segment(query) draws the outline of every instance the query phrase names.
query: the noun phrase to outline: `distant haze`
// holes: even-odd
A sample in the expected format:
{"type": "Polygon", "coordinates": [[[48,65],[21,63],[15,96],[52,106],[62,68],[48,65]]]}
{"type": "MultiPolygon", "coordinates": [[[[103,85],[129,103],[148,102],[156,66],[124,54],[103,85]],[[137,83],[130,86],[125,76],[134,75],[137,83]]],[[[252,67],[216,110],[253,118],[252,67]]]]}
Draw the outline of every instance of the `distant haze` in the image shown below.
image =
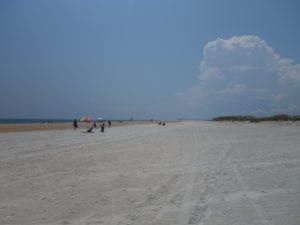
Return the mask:
{"type": "Polygon", "coordinates": [[[71,1],[40,1],[36,0],[18,1],[2,0],[0,6],[0,118],[43,118],[70,119],[84,116],[120,119],[145,119],[210,118],[223,115],[243,115],[266,116],[283,113],[288,114],[300,114],[300,25],[300,2],[295,0],[258,1],[236,0],[221,1],[217,0],[165,1],[155,0],[71,1]]]}

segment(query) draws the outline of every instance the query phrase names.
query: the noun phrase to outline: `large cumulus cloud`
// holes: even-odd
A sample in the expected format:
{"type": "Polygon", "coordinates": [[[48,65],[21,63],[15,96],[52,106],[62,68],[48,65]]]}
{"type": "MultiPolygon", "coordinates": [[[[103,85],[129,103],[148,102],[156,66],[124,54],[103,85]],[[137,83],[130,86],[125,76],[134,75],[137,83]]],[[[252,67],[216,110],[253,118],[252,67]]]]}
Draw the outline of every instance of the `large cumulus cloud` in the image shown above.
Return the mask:
{"type": "Polygon", "coordinates": [[[193,116],[201,115],[210,116],[229,114],[250,114],[258,116],[282,113],[295,114],[300,113],[300,101],[297,96],[300,96],[300,64],[295,64],[291,59],[283,58],[274,51],[274,49],[258,36],[234,36],[229,39],[223,39],[219,38],[206,44],[203,51],[203,59],[200,64],[199,84],[191,88],[187,92],[178,94],[178,99],[181,105],[191,112],[193,112],[193,116]]]}

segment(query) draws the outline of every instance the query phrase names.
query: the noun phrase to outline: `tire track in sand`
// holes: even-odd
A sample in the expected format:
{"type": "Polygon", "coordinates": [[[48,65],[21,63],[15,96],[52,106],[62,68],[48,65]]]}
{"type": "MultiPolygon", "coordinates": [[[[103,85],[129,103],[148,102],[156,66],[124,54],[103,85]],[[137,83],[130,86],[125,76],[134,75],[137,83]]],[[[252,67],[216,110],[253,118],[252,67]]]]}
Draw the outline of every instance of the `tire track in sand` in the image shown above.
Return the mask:
{"type": "Polygon", "coordinates": [[[180,175],[179,174],[175,174],[163,185],[153,193],[148,194],[146,195],[146,199],[141,203],[130,211],[124,218],[119,221],[118,225],[125,225],[139,224],[141,223],[137,220],[141,217],[147,212],[145,208],[149,206],[153,205],[160,199],[167,194],[173,185],[177,183],[178,180],[180,175]]]}
{"type": "MultiPolygon", "coordinates": [[[[180,221],[179,224],[186,224],[191,225],[198,224],[204,219],[207,208],[207,203],[209,199],[209,195],[213,189],[214,186],[218,179],[223,162],[225,161],[229,154],[229,149],[230,149],[227,145],[231,143],[220,143],[223,145],[208,148],[208,146],[205,141],[202,145],[202,147],[204,143],[204,149],[210,153],[215,152],[215,155],[221,152],[219,158],[215,160],[210,160],[211,164],[205,169],[209,169],[207,174],[205,176],[204,180],[206,183],[204,188],[202,192],[199,192],[199,186],[200,186],[198,182],[204,181],[198,177],[198,173],[200,176],[201,169],[199,164],[200,163],[196,164],[197,168],[194,173],[189,176],[189,180],[187,183],[193,185],[187,186],[186,194],[185,194],[183,203],[187,203],[191,200],[193,196],[198,195],[198,199],[195,203],[190,210],[190,214],[187,219],[186,217],[179,218],[180,221]],[[223,151],[219,151],[219,148],[215,148],[220,146],[223,151]]],[[[199,142],[199,136],[194,138],[196,146],[201,146],[199,142]]],[[[196,161],[200,161],[201,154],[199,153],[196,161]]]]}

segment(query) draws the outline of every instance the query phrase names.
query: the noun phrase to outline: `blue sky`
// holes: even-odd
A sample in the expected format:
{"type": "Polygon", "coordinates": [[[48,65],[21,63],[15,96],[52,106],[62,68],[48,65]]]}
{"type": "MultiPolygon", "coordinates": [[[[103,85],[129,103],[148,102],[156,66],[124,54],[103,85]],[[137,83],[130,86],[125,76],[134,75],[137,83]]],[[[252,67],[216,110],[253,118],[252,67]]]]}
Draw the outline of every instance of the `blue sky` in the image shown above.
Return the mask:
{"type": "Polygon", "coordinates": [[[199,0],[195,1],[159,0],[120,0],[104,1],[50,0],[46,1],[20,0],[2,0],[0,4],[0,118],[77,118],[84,116],[126,119],[130,118],[141,119],[211,118],[215,116],[243,114],[261,116],[283,113],[292,114],[300,114],[300,57],[299,1],[285,0],[199,0]]]}

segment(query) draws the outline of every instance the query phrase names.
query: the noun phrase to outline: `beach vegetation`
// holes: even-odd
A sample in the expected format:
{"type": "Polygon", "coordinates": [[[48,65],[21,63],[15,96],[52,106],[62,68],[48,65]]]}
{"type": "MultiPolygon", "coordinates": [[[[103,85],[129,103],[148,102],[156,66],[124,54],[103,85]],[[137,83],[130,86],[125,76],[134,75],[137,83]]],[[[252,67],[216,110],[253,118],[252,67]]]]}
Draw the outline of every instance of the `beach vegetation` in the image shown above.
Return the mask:
{"type": "Polygon", "coordinates": [[[273,121],[299,121],[300,119],[300,115],[296,115],[292,116],[292,115],[281,114],[277,114],[269,117],[263,117],[245,116],[242,115],[238,116],[226,116],[216,117],[211,120],[216,121],[230,121],[235,122],[233,121],[248,122],[254,122],[273,121]]]}

